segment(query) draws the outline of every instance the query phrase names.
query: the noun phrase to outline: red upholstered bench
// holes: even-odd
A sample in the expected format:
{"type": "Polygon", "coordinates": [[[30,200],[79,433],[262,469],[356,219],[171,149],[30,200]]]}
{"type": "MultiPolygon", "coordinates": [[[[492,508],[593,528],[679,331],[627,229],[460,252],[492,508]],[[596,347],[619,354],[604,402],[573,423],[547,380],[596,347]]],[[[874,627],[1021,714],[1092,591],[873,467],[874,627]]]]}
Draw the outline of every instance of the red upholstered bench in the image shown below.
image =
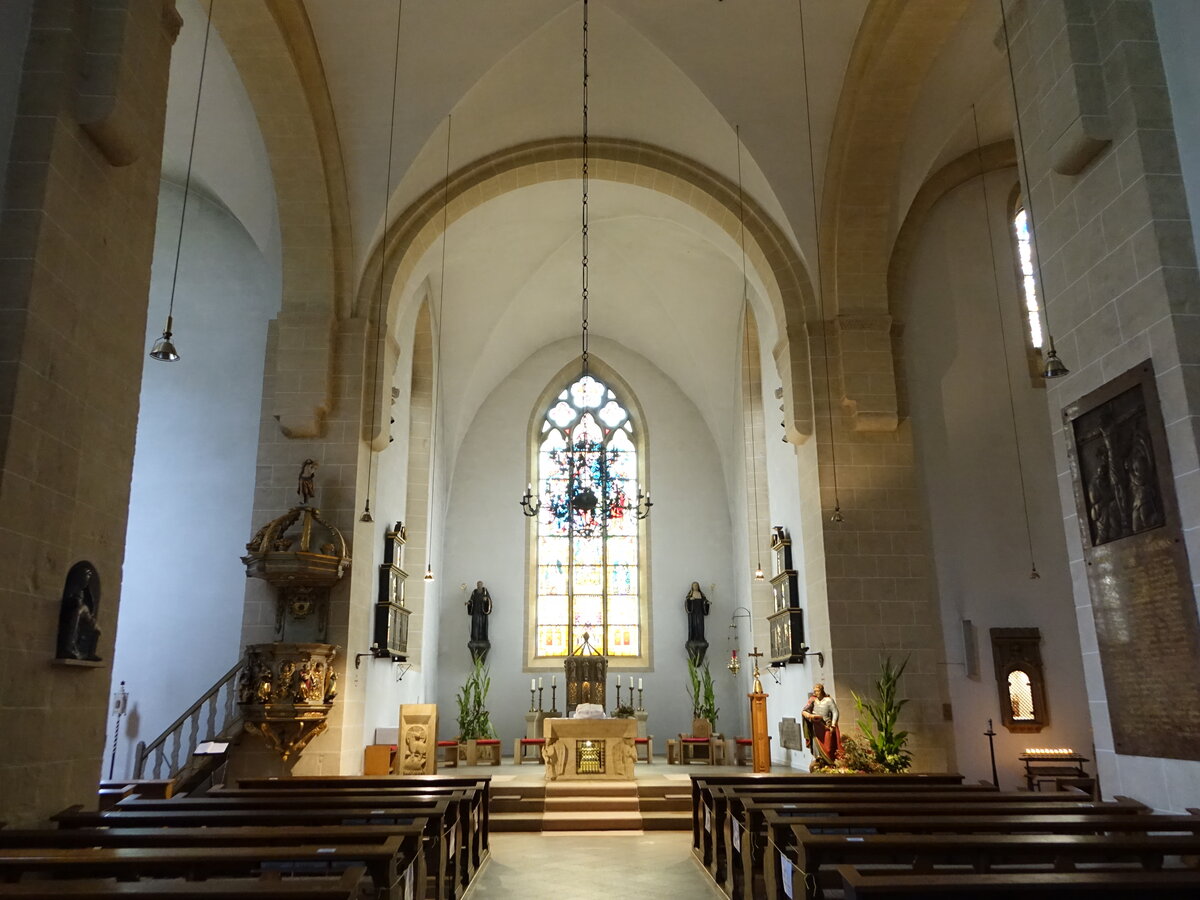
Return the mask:
{"type": "Polygon", "coordinates": [[[635,738],[635,750],[638,761],[642,761],[642,751],[644,747],[645,753],[644,761],[648,764],[653,763],[653,736],[649,736],[644,738],[635,738]]]}
{"type": "Polygon", "coordinates": [[[439,764],[445,767],[457,767],[458,763],[458,754],[459,742],[454,740],[448,740],[446,741],[438,741],[437,744],[439,758],[439,764]]]}
{"type": "MultiPolygon", "coordinates": [[[[752,738],[738,738],[734,739],[734,764],[740,766],[752,764],[752,738]]],[[[768,736],[768,750],[770,745],[770,736],[768,736]]]]}
{"type": "Polygon", "coordinates": [[[536,763],[542,762],[541,750],[545,743],[545,738],[519,738],[514,741],[514,748],[513,753],[515,764],[520,765],[526,761],[532,761],[536,763]],[[535,756],[531,757],[526,756],[528,749],[533,749],[535,756]]]}

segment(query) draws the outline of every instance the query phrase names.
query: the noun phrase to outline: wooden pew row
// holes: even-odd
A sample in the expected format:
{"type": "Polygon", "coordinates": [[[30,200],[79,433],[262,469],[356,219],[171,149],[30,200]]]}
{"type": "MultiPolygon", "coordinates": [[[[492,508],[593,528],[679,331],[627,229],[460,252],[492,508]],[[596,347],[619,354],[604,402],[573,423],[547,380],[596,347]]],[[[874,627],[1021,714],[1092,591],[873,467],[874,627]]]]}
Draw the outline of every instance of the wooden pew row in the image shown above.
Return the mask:
{"type": "Polygon", "coordinates": [[[693,777],[693,851],[707,868],[713,871],[718,853],[717,842],[724,827],[727,797],[761,793],[810,796],[899,791],[964,791],[970,793],[996,793],[992,785],[961,785],[959,775],[938,776],[918,775],[907,779],[900,775],[880,776],[827,776],[792,777],[788,781],[754,780],[739,781],[736,776],[712,778],[693,777]]]}
{"type": "MultiPolygon", "coordinates": [[[[428,820],[419,817],[410,824],[372,825],[275,825],[265,827],[237,826],[105,828],[80,828],[49,830],[0,830],[0,849],[35,849],[85,847],[211,847],[216,853],[221,848],[236,846],[242,847],[362,844],[383,842],[393,837],[402,838],[405,858],[412,858],[411,871],[406,875],[414,885],[425,886],[427,874],[427,857],[422,847],[428,820]]],[[[387,884],[388,868],[383,867],[367,872],[376,885],[387,884]]]]}
{"type": "Polygon", "coordinates": [[[476,792],[469,788],[430,790],[400,788],[393,790],[360,794],[348,792],[271,791],[259,792],[237,790],[192,797],[179,797],[162,800],[131,797],[119,802],[114,810],[196,811],[250,809],[273,810],[289,810],[306,815],[312,810],[332,808],[401,816],[405,814],[427,816],[430,820],[429,835],[430,869],[439,880],[450,879],[445,891],[453,898],[468,885],[482,859],[481,839],[475,828],[471,812],[477,800],[476,792]],[[437,813],[424,811],[431,806],[443,801],[449,805],[437,813]]]}
{"type": "Polygon", "coordinates": [[[844,787],[850,782],[859,785],[878,786],[896,784],[932,784],[948,786],[962,785],[965,776],[957,773],[936,773],[868,774],[852,776],[814,773],[778,774],[696,775],[691,776],[693,820],[693,851],[701,849],[705,809],[711,809],[711,790],[715,787],[739,786],[749,789],[770,789],[784,790],[792,787],[813,788],[824,786],[844,787]]]}
{"type": "Polygon", "coordinates": [[[416,784],[403,784],[399,778],[388,781],[373,778],[369,781],[381,781],[380,786],[373,786],[364,779],[347,779],[346,785],[322,786],[317,785],[303,786],[289,784],[296,778],[269,782],[273,786],[266,788],[255,787],[211,790],[203,796],[207,798],[244,798],[248,797],[269,798],[277,797],[314,799],[323,801],[330,796],[377,799],[384,798],[393,799],[409,796],[444,795],[457,797],[460,801],[459,820],[464,823],[463,840],[469,842],[468,877],[472,877],[487,855],[489,788],[490,779],[444,779],[416,784]]]}
{"type": "Polygon", "coordinates": [[[361,895],[361,885],[368,876],[364,866],[351,866],[338,875],[322,876],[312,875],[283,879],[276,871],[254,878],[216,879],[197,881],[152,878],[135,881],[117,881],[110,879],[75,879],[67,881],[53,879],[5,884],[0,889],[1,894],[30,900],[102,900],[106,898],[130,896],[135,897],[172,898],[176,900],[239,900],[246,897],[255,900],[289,900],[294,897],[309,900],[354,900],[361,895]]]}
{"type": "Polygon", "coordinates": [[[54,817],[61,828],[259,827],[294,825],[298,820],[310,826],[365,825],[409,825],[419,818],[426,821],[423,843],[430,886],[426,894],[435,900],[456,900],[469,879],[464,859],[470,853],[461,846],[455,847],[453,826],[458,814],[458,806],[453,797],[438,797],[409,797],[401,801],[382,800],[374,804],[352,804],[348,806],[288,804],[280,807],[251,800],[216,805],[201,803],[202,798],[147,801],[132,797],[111,810],[87,811],[72,808],[54,817]]]}
{"type": "MultiPolygon", "coordinates": [[[[1048,871],[1071,871],[1082,865],[1111,867],[1121,863],[1126,869],[1159,871],[1166,856],[1200,854],[1200,836],[1190,830],[1185,833],[1154,834],[1146,831],[1093,834],[1010,834],[956,833],[818,834],[800,825],[790,825],[794,843],[786,848],[770,840],[764,866],[764,897],[770,900],[819,898],[835,882],[828,876],[840,877],[828,867],[839,866],[888,865],[910,874],[932,873],[936,867],[954,867],[979,873],[1040,867],[1048,871]]],[[[776,823],[769,824],[774,837],[776,823]]]]}
{"type": "Polygon", "coordinates": [[[264,867],[294,872],[296,877],[317,874],[339,873],[343,866],[363,866],[371,876],[378,900],[412,900],[414,889],[413,865],[420,852],[416,840],[394,835],[383,840],[364,844],[269,846],[100,847],[0,848],[0,882],[14,882],[32,875],[90,879],[114,877],[123,881],[150,878],[180,878],[196,882],[208,878],[244,878],[258,875],[264,867]]]}
{"type": "Polygon", "coordinates": [[[765,877],[763,863],[768,837],[768,814],[778,823],[811,816],[887,816],[919,814],[923,816],[1024,816],[1054,814],[1136,816],[1150,812],[1147,806],[1124,798],[1099,804],[1080,799],[1080,795],[1019,792],[964,793],[949,791],[906,792],[900,791],[850,794],[843,797],[817,796],[798,797],[794,792],[728,796],[728,809],[717,852],[726,855],[721,879],[714,877],[730,897],[740,900],[748,889],[760,885],[765,877]]]}
{"type": "Polygon", "coordinates": [[[324,790],[389,790],[408,788],[423,788],[427,790],[454,789],[472,789],[478,792],[474,811],[478,820],[478,828],[482,838],[482,852],[486,855],[489,829],[490,787],[491,776],[478,777],[433,775],[429,776],[304,776],[253,778],[238,779],[239,789],[269,789],[293,791],[324,790]]]}
{"type": "Polygon", "coordinates": [[[1105,900],[1143,900],[1148,896],[1158,900],[1191,900],[1200,895],[1200,871],[1178,870],[1093,873],[1089,872],[993,873],[924,873],[918,874],[862,872],[851,866],[837,866],[836,871],[841,880],[845,900],[891,900],[923,898],[932,896],[973,897],[1006,897],[1020,896],[1022,900],[1066,900],[1070,898],[1101,898],[1105,900]]]}

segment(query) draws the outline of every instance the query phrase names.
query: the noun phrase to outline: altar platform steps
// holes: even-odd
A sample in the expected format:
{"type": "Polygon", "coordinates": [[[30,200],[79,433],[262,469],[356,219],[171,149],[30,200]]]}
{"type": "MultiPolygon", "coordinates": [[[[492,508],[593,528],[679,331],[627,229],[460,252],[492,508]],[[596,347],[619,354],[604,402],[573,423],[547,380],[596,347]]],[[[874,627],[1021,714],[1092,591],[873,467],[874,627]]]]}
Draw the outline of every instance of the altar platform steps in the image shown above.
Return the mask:
{"type": "Polygon", "coordinates": [[[490,811],[490,828],[496,832],[631,830],[689,830],[691,826],[691,804],[689,787],[682,785],[644,784],[629,782],[562,782],[546,784],[493,784],[490,811]]]}

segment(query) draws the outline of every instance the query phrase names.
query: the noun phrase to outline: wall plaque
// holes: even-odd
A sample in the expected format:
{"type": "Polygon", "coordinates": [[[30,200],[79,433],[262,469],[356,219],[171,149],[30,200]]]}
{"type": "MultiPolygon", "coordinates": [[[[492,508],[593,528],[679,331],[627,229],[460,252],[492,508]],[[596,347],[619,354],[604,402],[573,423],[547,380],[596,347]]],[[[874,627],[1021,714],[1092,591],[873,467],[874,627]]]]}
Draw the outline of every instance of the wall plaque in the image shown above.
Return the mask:
{"type": "Polygon", "coordinates": [[[1148,360],[1070,405],[1063,411],[1072,477],[1115,748],[1120,754],[1200,760],[1200,627],[1172,479],[1172,472],[1152,365],[1148,360]]]}

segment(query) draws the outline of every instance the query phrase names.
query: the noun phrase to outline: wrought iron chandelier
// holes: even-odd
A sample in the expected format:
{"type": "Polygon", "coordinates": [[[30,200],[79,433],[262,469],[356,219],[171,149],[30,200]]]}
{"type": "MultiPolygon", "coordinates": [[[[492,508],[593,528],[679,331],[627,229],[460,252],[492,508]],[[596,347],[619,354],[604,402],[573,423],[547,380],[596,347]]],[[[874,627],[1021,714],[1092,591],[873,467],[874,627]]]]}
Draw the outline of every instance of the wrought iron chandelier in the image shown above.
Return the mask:
{"type": "MultiPolygon", "coordinates": [[[[619,451],[606,446],[603,433],[592,434],[585,424],[582,433],[574,435],[565,448],[553,451],[552,456],[570,473],[564,490],[546,493],[546,505],[555,516],[575,518],[574,532],[584,537],[599,530],[604,522],[630,514],[642,519],[647,517],[653,504],[649,493],[639,488],[633,501],[610,480],[610,472],[616,469],[619,451]]],[[[601,386],[591,378],[589,368],[589,155],[588,102],[589,80],[588,51],[588,0],[583,0],[582,166],[581,237],[581,377],[571,389],[585,392],[601,386]]],[[[530,482],[520,502],[524,516],[535,517],[544,504],[541,492],[535,494],[530,482]]]]}

